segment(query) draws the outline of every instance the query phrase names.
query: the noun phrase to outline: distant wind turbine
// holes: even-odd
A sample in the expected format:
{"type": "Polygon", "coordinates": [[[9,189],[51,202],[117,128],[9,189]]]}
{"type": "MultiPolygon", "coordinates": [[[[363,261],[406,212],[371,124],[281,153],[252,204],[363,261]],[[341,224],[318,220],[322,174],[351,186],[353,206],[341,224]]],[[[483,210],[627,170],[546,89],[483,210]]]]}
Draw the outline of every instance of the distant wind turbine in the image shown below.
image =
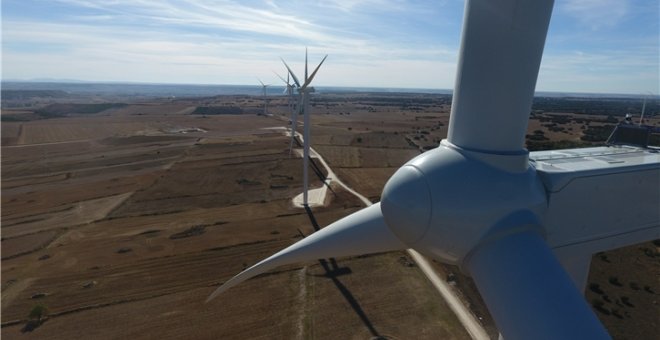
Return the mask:
{"type": "Polygon", "coordinates": [[[273,72],[286,84],[286,88],[284,92],[288,97],[288,107],[291,114],[291,137],[289,151],[289,155],[292,155],[293,142],[294,140],[298,122],[297,119],[297,113],[298,109],[294,106],[294,95],[293,91],[294,89],[294,85],[290,83],[290,75],[287,70],[287,78],[286,80],[276,72],[273,72]]]}
{"type": "Polygon", "coordinates": [[[305,82],[301,85],[298,79],[286,62],[282,58],[282,61],[296,84],[299,95],[299,99],[296,111],[301,111],[304,117],[304,131],[303,136],[304,140],[303,153],[303,205],[308,207],[308,197],[309,175],[308,170],[309,156],[310,134],[309,99],[311,93],[315,91],[313,87],[309,86],[321,66],[328,56],[326,54],[324,57],[309,77],[308,78],[307,65],[307,51],[306,49],[305,64],[305,82]]]}
{"type": "Polygon", "coordinates": [[[265,84],[258,78],[257,78],[262,87],[263,94],[264,100],[264,115],[267,115],[268,113],[267,109],[268,105],[267,94],[267,87],[271,85],[272,84],[265,84]]]}
{"type": "Polygon", "coordinates": [[[649,94],[643,96],[643,104],[641,112],[640,120],[638,125],[641,126],[643,123],[644,116],[645,114],[646,104],[648,97],[654,95],[650,92],[646,92],[649,94]]]}

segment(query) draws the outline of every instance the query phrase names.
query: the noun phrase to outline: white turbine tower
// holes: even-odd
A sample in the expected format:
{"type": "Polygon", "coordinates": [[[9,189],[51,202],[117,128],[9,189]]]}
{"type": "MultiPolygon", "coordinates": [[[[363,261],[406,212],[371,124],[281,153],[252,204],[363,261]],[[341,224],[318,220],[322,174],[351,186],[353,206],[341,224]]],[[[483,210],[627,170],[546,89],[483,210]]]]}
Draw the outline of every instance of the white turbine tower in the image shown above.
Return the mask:
{"type": "Polygon", "coordinates": [[[603,147],[530,153],[524,149],[525,133],[553,4],[552,0],[521,1],[517,0],[467,0],[448,137],[437,148],[420,155],[402,166],[385,185],[381,202],[339,220],[227,280],[207,300],[247,279],[282,265],[331,257],[348,256],[412,248],[425,255],[443,262],[458,265],[473,278],[504,339],[608,339],[608,334],[582,296],[592,254],[660,237],[659,195],[660,179],[660,154],[638,147],[603,147]]]}
{"type": "Polygon", "coordinates": [[[643,101],[643,103],[641,111],[640,120],[638,126],[642,126],[645,113],[647,99],[653,96],[653,93],[651,92],[647,92],[647,94],[644,94],[643,101]]]}
{"type": "MultiPolygon", "coordinates": [[[[282,59],[283,62],[297,87],[299,98],[297,108],[294,112],[301,112],[303,116],[303,170],[303,204],[306,208],[308,205],[309,173],[309,166],[310,126],[309,101],[311,93],[315,91],[310,85],[317,72],[327,57],[327,54],[324,57],[309,77],[308,78],[307,65],[307,51],[306,49],[305,62],[305,82],[301,85],[296,76],[286,62],[282,59]]],[[[294,119],[298,119],[295,113],[294,114],[294,119]]]]}
{"type": "Polygon", "coordinates": [[[271,85],[272,84],[265,84],[258,78],[257,78],[262,87],[262,91],[264,99],[264,115],[267,115],[268,113],[267,109],[268,105],[267,94],[267,87],[271,85]]]}
{"type": "Polygon", "coordinates": [[[290,74],[287,70],[287,78],[285,81],[278,73],[274,72],[286,85],[284,93],[286,93],[288,97],[288,107],[291,112],[291,135],[289,151],[291,157],[293,147],[293,143],[295,138],[295,134],[297,129],[297,108],[295,107],[293,89],[294,91],[294,85],[290,83],[290,74]]]}

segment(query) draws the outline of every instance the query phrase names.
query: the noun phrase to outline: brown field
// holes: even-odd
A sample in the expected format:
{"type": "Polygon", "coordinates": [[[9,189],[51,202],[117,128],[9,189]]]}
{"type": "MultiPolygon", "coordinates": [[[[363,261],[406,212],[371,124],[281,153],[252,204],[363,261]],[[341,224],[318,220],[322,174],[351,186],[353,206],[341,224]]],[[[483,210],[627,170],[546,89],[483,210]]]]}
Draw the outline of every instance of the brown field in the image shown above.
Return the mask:
{"type": "MultiPolygon", "coordinates": [[[[292,207],[291,199],[302,191],[301,158],[288,155],[289,138],[278,131],[264,128],[288,126],[284,101],[272,100],[273,116],[241,115],[190,115],[199,105],[238,105],[254,111],[262,102],[248,98],[219,97],[137,103],[92,114],[2,123],[2,338],[77,338],[277,338],[362,339],[380,336],[391,339],[468,339],[468,335],[435,290],[403,252],[324,260],[284,267],[243,283],[206,305],[203,301],[218,285],[250,265],[315,231],[305,210],[292,207]],[[29,311],[38,303],[49,307],[49,318],[35,330],[23,333],[29,311]]],[[[384,183],[399,166],[446,136],[449,108],[445,100],[404,109],[396,105],[382,105],[358,94],[344,100],[330,94],[313,107],[312,144],[344,182],[373,201],[378,201],[384,183]]],[[[657,246],[641,245],[608,253],[609,263],[595,258],[590,280],[605,288],[613,303],[603,302],[610,315],[597,312],[617,338],[634,326],[638,335],[657,334],[657,326],[646,326],[658,312],[658,264],[639,247],[658,254],[657,246]],[[607,281],[614,274],[623,285],[609,288],[607,281]]],[[[327,206],[314,209],[314,217],[322,227],[363,207],[358,199],[334,186],[327,206]]],[[[438,270],[459,274],[457,290],[493,336],[497,333],[471,281],[455,268],[438,265],[438,270]]],[[[579,140],[581,124],[568,122],[564,131],[552,131],[537,118],[530,120],[529,132],[540,129],[551,139],[579,140]]],[[[312,178],[312,187],[322,185],[319,177],[312,178]]],[[[586,292],[589,300],[602,297],[586,292]]]]}
{"type": "MultiPolygon", "coordinates": [[[[114,338],[122,336],[152,337],[239,338],[266,337],[360,338],[381,335],[399,339],[414,334],[424,337],[443,333],[447,338],[464,339],[468,336],[418,269],[401,265],[399,253],[336,260],[339,270],[326,272],[320,264],[294,265],[247,282],[207,305],[202,302],[214,287],[247,266],[314,231],[305,211],[291,207],[290,199],[301,191],[300,158],[288,156],[288,139],[278,132],[261,128],[284,125],[281,119],[248,115],[204,118],[187,115],[190,105],[131,105],[108,113],[22,122],[15,129],[12,143],[3,144],[2,191],[2,310],[2,338],[29,337],[68,338],[77,337],[114,338]],[[29,310],[36,304],[47,305],[51,317],[33,332],[21,333],[29,310]],[[200,128],[208,132],[179,133],[184,128],[200,128]]],[[[360,201],[335,187],[329,206],[315,210],[315,219],[323,226],[360,208],[360,201]]],[[[389,151],[357,149],[360,158],[376,159],[389,151]]],[[[391,151],[395,161],[403,163],[405,151],[391,151]]],[[[311,185],[321,185],[317,177],[311,185]]]]}

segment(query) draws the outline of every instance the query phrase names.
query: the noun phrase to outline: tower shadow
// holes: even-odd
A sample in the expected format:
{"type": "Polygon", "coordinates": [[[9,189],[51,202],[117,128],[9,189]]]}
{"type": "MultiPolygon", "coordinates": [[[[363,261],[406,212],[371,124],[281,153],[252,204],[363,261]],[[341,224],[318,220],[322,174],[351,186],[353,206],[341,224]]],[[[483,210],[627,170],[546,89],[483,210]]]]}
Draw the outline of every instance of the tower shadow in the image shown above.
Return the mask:
{"type": "Polygon", "coordinates": [[[328,188],[332,193],[332,194],[336,196],[336,192],[332,189],[326,180],[327,180],[327,178],[323,173],[315,160],[310,156],[309,159],[309,164],[311,165],[312,169],[319,179],[324,185],[328,187],[328,188]]]}
{"type": "MultiPolygon", "coordinates": [[[[353,272],[347,267],[340,267],[334,257],[329,259],[320,259],[318,260],[325,272],[324,276],[331,279],[333,283],[343,296],[370,332],[372,337],[377,338],[381,337],[358,302],[347,287],[337,278],[342,275],[347,275],[353,272]]],[[[317,222],[311,209],[307,206],[304,206],[313,227],[316,231],[320,230],[320,227],[317,222]]]]}

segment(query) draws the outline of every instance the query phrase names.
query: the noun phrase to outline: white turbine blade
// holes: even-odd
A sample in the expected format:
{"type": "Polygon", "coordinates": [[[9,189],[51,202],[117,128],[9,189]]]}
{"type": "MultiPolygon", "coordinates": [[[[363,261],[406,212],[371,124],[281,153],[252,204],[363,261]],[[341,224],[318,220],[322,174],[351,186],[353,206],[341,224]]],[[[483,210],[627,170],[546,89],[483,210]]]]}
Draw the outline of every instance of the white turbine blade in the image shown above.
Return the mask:
{"type": "Polygon", "coordinates": [[[284,80],[284,78],[277,73],[278,72],[272,71],[274,74],[286,84],[288,85],[289,84],[288,81],[284,80]]]}
{"type": "Polygon", "coordinates": [[[292,155],[293,143],[294,142],[297,125],[297,120],[298,112],[300,109],[300,105],[298,105],[292,110],[291,131],[291,138],[290,142],[289,155],[292,155]]]}
{"type": "Polygon", "coordinates": [[[349,256],[397,250],[408,248],[393,235],[383,220],[379,204],[375,204],[369,207],[348,216],[320,230],[285,249],[245,270],[229,280],[219,287],[207,298],[207,302],[226,290],[248,279],[283,265],[311,261],[324,258],[349,256]]]}
{"type": "Polygon", "coordinates": [[[501,238],[485,242],[474,251],[467,261],[466,266],[497,325],[504,339],[609,339],[608,334],[590,308],[582,295],[540,235],[532,231],[527,231],[507,235],[501,238]]]}
{"type": "Polygon", "coordinates": [[[645,96],[643,100],[643,104],[641,112],[640,119],[638,126],[641,126],[643,124],[643,120],[644,118],[646,105],[647,97],[645,96]]]}
{"type": "Polygon", "coordinates": [[[317,72],[323,63],[326,59],[328,55],[325,55],[321,62],[319,64],[306,81],[302,88],[305,88],[311,83],[317,72]]]}
{"type": "Polygon", "coordinates": [[[293,79],[296,86],[300,88],[300,83],[295,75],[286,62],[281,58],[282,61],[287,69],[289,73],[293,79]]]}
{"type": "Polygon", "coordinates": [[[308,74],[308,51],[306,47],[305,54],[305,81],[307,84],[308,74]]]}
{"type": "Polygon", "coordinates": [[[292,111],[292,133],[290,145],[290,155],[292,154],[293,142],[295,138],[295,131],[297,127],[298,121],[298,116],[303,109],[302,96],[302,94],[300,94],[296,103],[294,103],[294,107],[292,111]]]}
{"type": "Polygon", "coordinates": [[[262,86],[265,86],[263,82],[258,78],[257,78],[259,82],[262,86]]]}
{"type": "Polygon", "coordinates": [[[309,104],[309,95],[307,92],[303,92],[303,158],[303,203],[306,207],[308,205],[308,201],[309,177],[309,168],[310,146],[310,116],[308,112],[307,112],[309,104]]]}
{"type": "Polygon", "coordinates": [[[548,26],[552,10],[553,0],[526,1],[502,0],[495,5],[490,1],[467,1],[466,6],[460,53],[449,125],[448,138],[449,142],[462,148],[500,154],[522,153],[539,68],[548,26]]]}

